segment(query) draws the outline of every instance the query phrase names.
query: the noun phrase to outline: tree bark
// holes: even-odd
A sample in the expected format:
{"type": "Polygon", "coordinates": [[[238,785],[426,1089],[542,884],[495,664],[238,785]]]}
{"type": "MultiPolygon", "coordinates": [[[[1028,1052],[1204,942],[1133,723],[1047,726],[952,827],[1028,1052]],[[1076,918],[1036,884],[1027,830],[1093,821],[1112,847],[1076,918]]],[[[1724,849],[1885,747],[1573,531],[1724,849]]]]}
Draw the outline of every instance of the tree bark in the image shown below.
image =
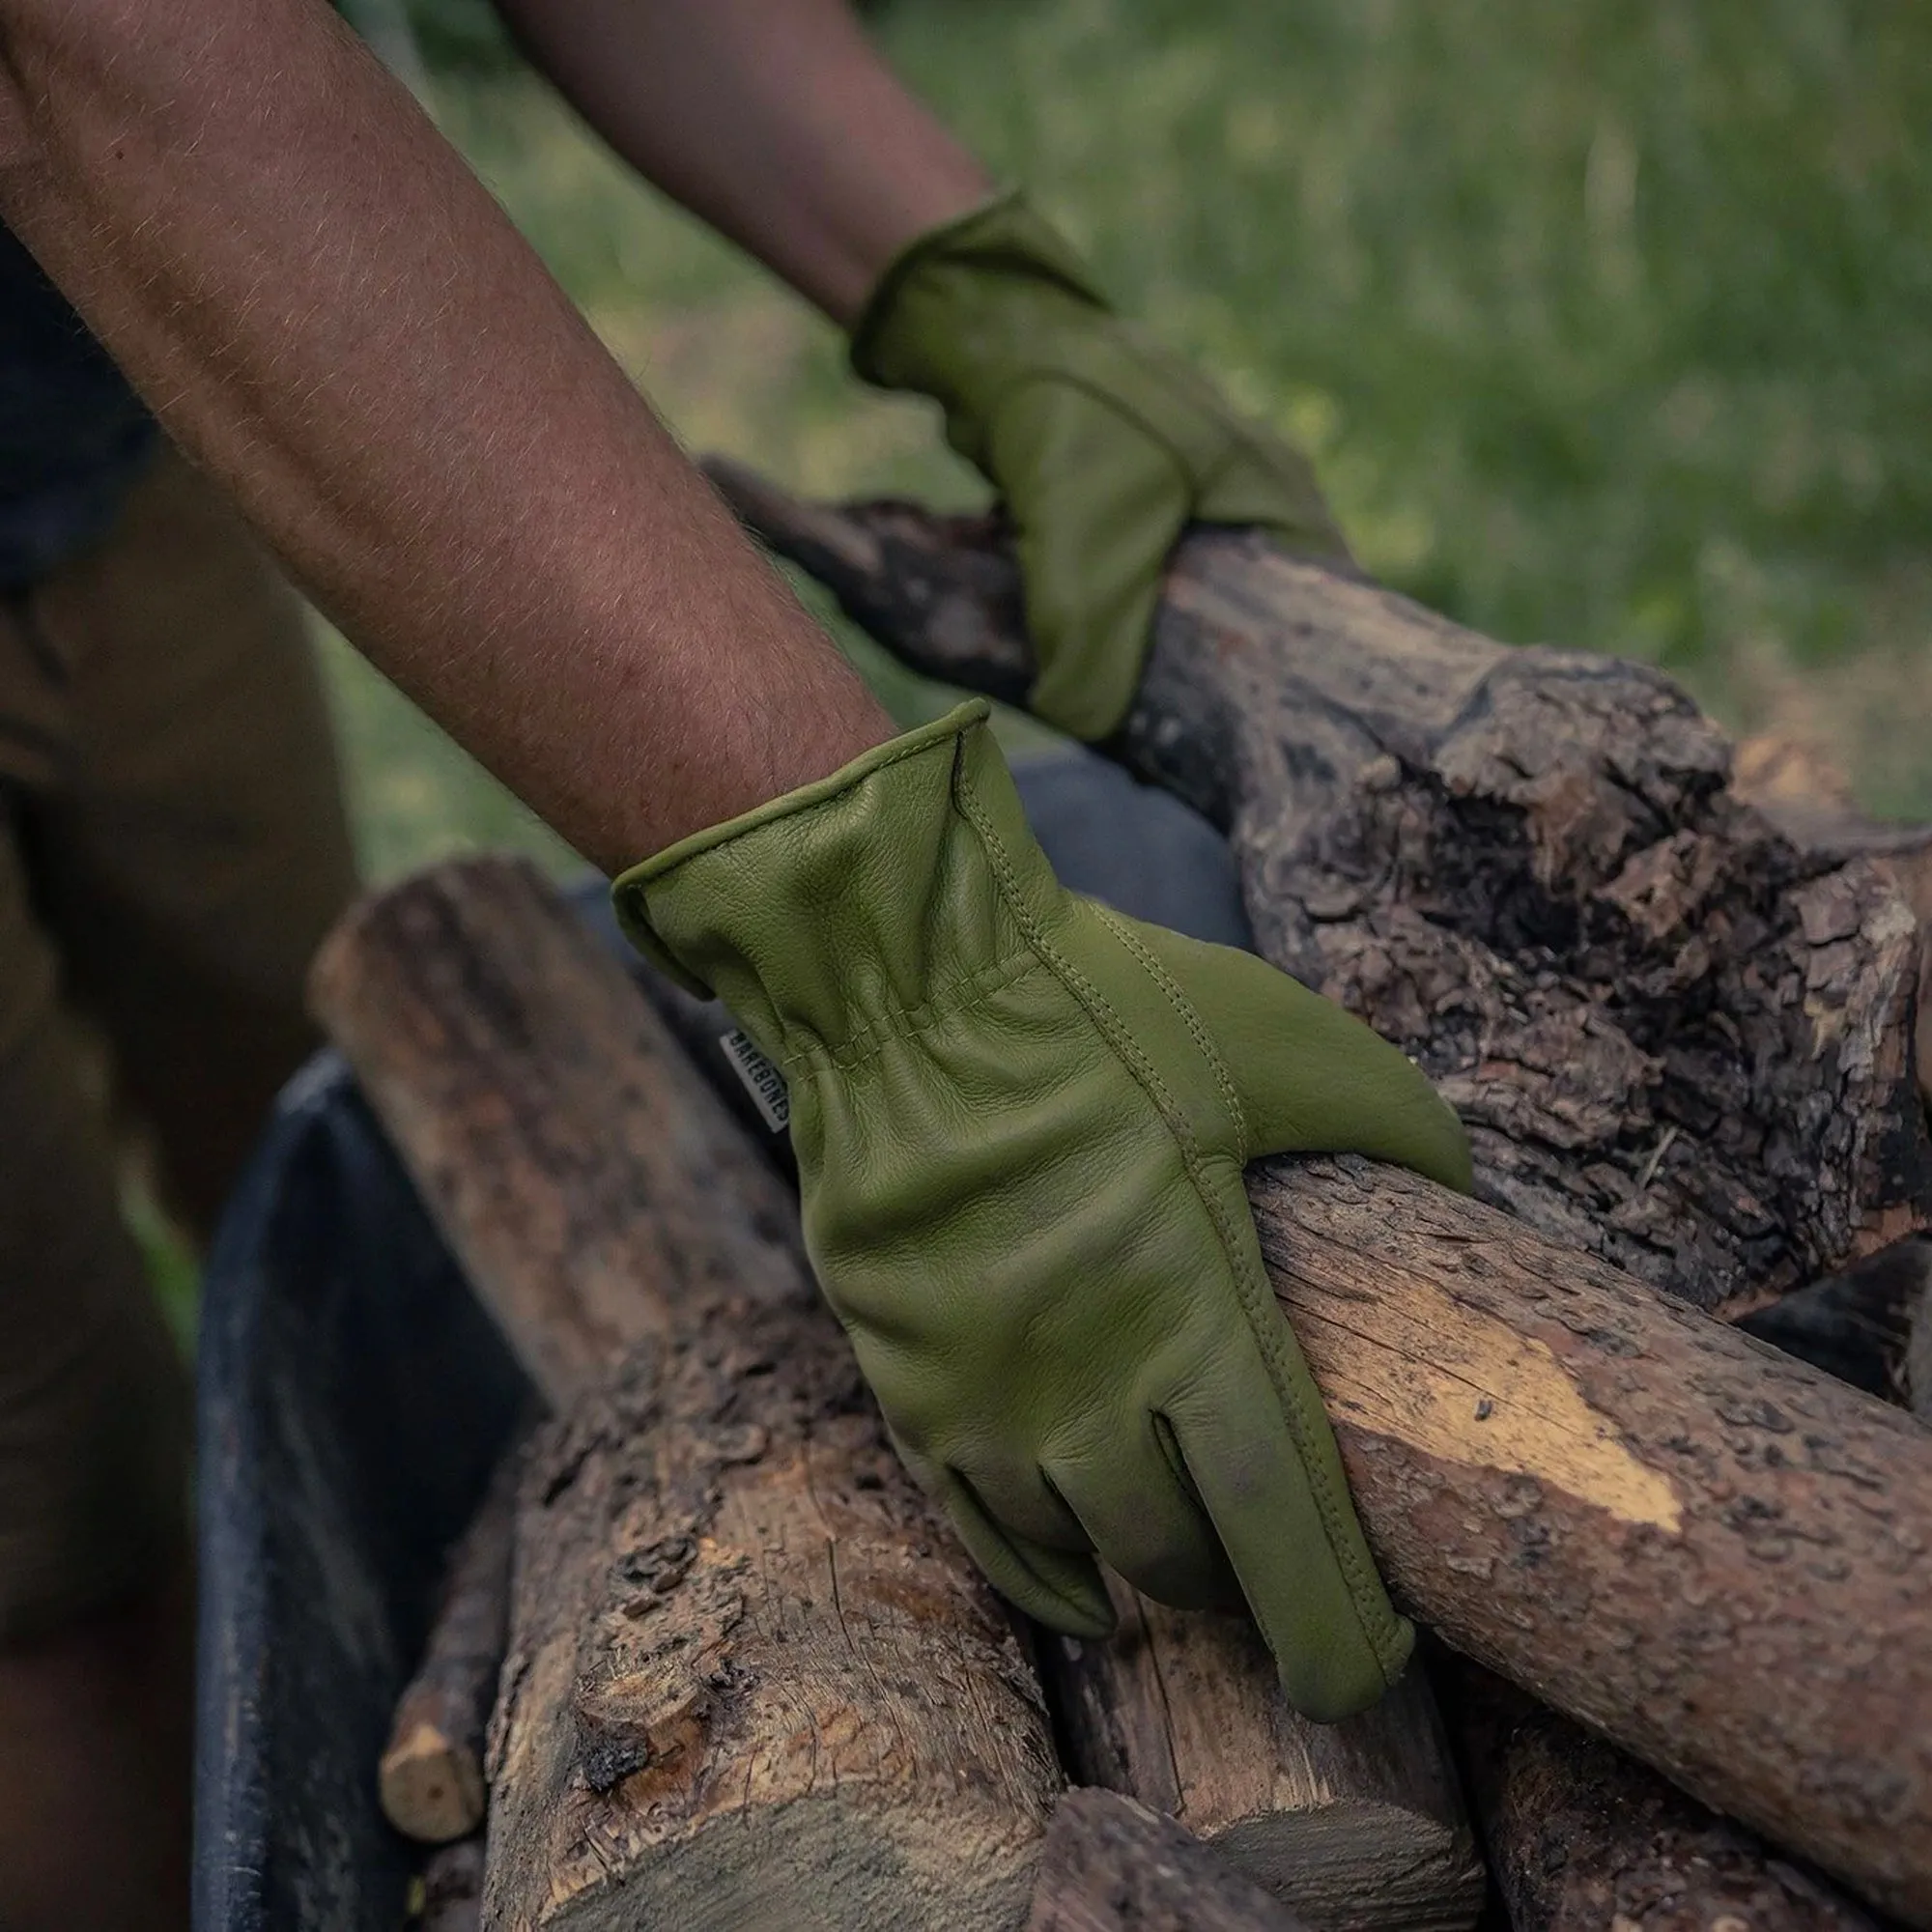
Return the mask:
{"type": "Polygon", "coordinates": [[[1304,1923],[1199,1839],[1169,1819],[1125,1797],[1110,1792],[1075,1789],[1065,1795],[1048,1833],[1027,1932],[1305,1932],[1304,1923]]]}
{"type": "Polygon", "coordinates": [[[1250,1170],[1249,1191],[1274,1284],[1322,1389],[1358,1508],[1391,1583],[1444,1639],[1664,1772],[1695,1795],[1828,1867],[1883,1908],[1918,1926],[1932,1923],[1932,1605],[1922,1582],[1922,1554],[1932,1547],[1932,1435],[1904,1415],[1658,1295],[1597,1260],[1563,1253],[1509,1217],[1404,1174],[1353,1160],[1265,1163],[1250,1170]]]}
{"type": "Polygon", "coordinates": [[[1772,1853],[1754,1835],[1698,1804],[1628,1757],[1479,1670],[1466,1666],[1453,1699],[1498,1887],[1517,1932],[1877,1932],[1874,1920],[1827,1883],[1772,1853]]]}
{"type": "Polygon", "coordinates": [[[391,1826],[417,1841],[440,1844],[465,1838],[481,1825],[485,1812],[484,1746],[506,1642],[516,1490],[522,1456],[514,1446],[502,1460],[475,1515],[452,1551],[424,1658],[398,1701],[386,1748],[379,1765],[379,1800],[391,1826]]]}
{"type": "Polygon", "coordinates": [[[1058,1773],[1032,1672],[1012,1629],[898,1468],[837,1329],[792,1309],[711,1299],[668,1343],[647,1346],[548,1431],[526,1493],[492,1791],[486,1924],[598,1932],[645,1924],[796,1927],[814,1932],[1012,1927],[1022,1914],[1058,1773]]]}
{"type": "MultiPolygon", "coordinates": [[[[1870,857],[1804,853],[1727,791],[1728,744],[1679,690],[1649,668],[1560,650],[1503,647],[1370,584],[1286,556],[1254,535],[1199,531],[1177,548],[1140,692],[1116,747],[1132,770],[1183,797],[1230,835],[1260,950],[1276,964],[1338,999],[1417,1058],[1471,1128],[1482,1196],[1565,1246],[1598,1256],[1706,1311],[1768,1298],[1928,1224],[1932,1161],[1911,1090],[1918,938],[1898,893],[1870,857]]],[[[1011,697],[1031,680],[1014,566],[998,525],[892,505],[804,506],[740,468],[719,465],[712,473],[753,530],[822,581],[855,618],[915,668],[1011,697]]]]}
{"type": "Polygon", "coordinates": [[[1815,862],[1831,865],[1861,857],[1871,859],[1911,907],[1920,926],[1920,960],[1916,1044],[1917,1076],[1921,1096],[1932,1107],[1932,826],[1876,822],[1857,809],[1848,781],[1815,752],[1787,738],[1768,734],[1744,741],[1737,749],[1732,787],[1734,795],[1758,809],[1785,838],[1815,862]]]}
{"type": "Polygon", "coordinates": [[[812,1293],[784,1189],[668,1041],[644,1002],[529,867],[486,863],[449,867],[362,906],[332,938],[314,970],[313,1004],[351,1058],[453,1249],[560,1414],[541,1435],[519,1507],[510,1645],[492,1745],[485,1923],[502,1929],[716,1923],[817,1928],[1008,1928],[1019,1922],[1059,1776],[1036,1679],[1008,1616],[895,1463],[841,1338],[812,1293]]]}
{"type": "MultiPolygon", "coordinates": [[[[1745,1323],[1750,1331],[1932,1421],[1932,1242],[1909,1239],[1808,1287],[1745,1323]]],[[[1920,1096],[1932,1110],[1932,826],[1873,822],[1859,810],[1845,777],[1814,751],[1789,738],[1764,734],[1738,747],[1733,791],[1757,808],[1801,850],[1827,863],[1869,856],[1897,889],[1919,923],[1920,963],[1916,1059],[1920,1096]]]]}

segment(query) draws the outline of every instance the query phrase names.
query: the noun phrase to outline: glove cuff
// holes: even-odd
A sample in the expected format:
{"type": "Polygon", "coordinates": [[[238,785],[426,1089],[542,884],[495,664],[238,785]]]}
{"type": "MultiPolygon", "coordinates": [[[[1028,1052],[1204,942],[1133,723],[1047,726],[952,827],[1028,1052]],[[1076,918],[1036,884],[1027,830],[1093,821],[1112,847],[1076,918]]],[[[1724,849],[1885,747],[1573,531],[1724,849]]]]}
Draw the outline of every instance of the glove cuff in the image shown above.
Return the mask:
{"type": "Polygon", "coordinates": [[[763,1051],[780,1064],[856,1058],[887,1037],[920,1029],[1035,963],[1012,909],[1016,903],[1047,922],[1064,895],[1031,831],[987,720],[986,701],[974,700],[865,754],[831,776],[684,840],[620,875],[611,888],[618,922],[641,953],[690,991],[722,999],[763,1051]]]}
{"type": "Polygon", "coordinates": [[[1074,306],[1113,313],[1076,249],[1036,210],[1022,189],[1013,189],[967,214],[917,238],[886,270],[851,329],[849,363],[858,377],[881,387],[931,394],[947,407],[951,439],[969,460],[979,461],[971,417],[985,410],[1010,366],[1014,345],[1007,310],[1015,295],[1060,297],[1074,306]]]}

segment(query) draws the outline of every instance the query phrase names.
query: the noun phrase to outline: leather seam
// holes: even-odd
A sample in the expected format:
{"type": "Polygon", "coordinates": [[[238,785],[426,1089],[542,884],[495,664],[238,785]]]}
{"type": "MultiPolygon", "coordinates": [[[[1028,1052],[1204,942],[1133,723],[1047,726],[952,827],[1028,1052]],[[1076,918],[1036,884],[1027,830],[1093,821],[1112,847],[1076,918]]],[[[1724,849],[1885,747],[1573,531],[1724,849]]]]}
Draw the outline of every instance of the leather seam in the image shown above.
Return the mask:
{"type": "Polygon", "coordinates": [[[1321,1459],[1310,1457],[1305,1443],[1312,1435],[1305,1398],[1287,1375],[1261,1311],[1274,1303],[1271,1286],[1253,1281],[1249,1256],[1207,1180],[1203,1156],[1191,1131],[1158,1072],[1139,1050],[1104,997],[1051,943],[1018,892],[1018,884],[995,827],[975,797],[961,760],[954,763],[960,807],[980,838],[1004,898],[1029,944],[1086,1011],[1109,1046],[1151,1095],[1180,1152],[1190,1180],[1219,1237],[1251,1335],[1269,1374],[1333,1553],[1349,1583],[1350,1604],[1362,1635],[1386,1681],[1394,1681],[1393,1656],[1401,1647],[1400,1623],[1391,1616],[1388,1629],[1377,1634],[1361,1599],[1380,1594],[1379,1578],[1365,1577],[1348,1520],[1321,1459]]]}
{"type": "Polygon", "coordinates": [[[1113,909],[1097,902],[1091,902],[1097,917],[1135,958],[1179,1016],[1210,1068],[1223,1100],[1236,1123],[1238,1144],[1237,1160],[1243,1167],[1250,1156],[1250,1133],[1244,1107],[1222,1055],[1201,1022],[1198,1011],[1160,962],[1113,909]]]}

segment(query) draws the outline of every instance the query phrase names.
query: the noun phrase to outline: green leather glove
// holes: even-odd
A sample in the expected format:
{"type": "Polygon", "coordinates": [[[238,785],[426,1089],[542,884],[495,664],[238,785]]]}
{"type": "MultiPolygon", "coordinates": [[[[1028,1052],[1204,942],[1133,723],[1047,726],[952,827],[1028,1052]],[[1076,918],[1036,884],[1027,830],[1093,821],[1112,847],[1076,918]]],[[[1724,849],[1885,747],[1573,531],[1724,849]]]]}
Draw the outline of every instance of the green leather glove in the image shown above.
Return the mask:
{"type": "Polygon", "coordinates": [[[721,998],[787,1079],[808,1251],[905,1460],[999,1589],[1041,1622],[1075,1634],[1102,1634],[1113,1622],[1094,1550],[1151,1596],[1184,1605],[1246,1595],[1298,1708],[1326,1719],[1371,1703],[1403,1667],[1412,1634],[1391,1609],[1357,1525],[1319,1398],[1265,1277],[1243,1189],[1243,1163],[1272,1150],[1358,1150],[1466,1186],[1469,1160],[1460,1124],[1408,1060],[1341,1009],[1253,956],[1131,921],[1061,887],[1034,838],[980,701],[867,753],[836,775],[677,844],[616,881],[617,912],[639,949],[689,988],[721,998]]]}
{"type": "Polygon", "coordinates": [[[1039,716],[1083,739],[1103,739],[1122,724],[1138,686],[1166,557],[1189,522],[1262,526],[1304,554],[1348,556],[1304,458],[1234,410],[1183,362],[1113,315],[1074,250],[1016,193],[920,239],[885,273],[852,332],[851,362],[859,375],[886,387],[925,392],[945,405],[949,440],[1000,490],[1016,529],[1028,620],[1040,668],[1030,701],[1039,716]]]}

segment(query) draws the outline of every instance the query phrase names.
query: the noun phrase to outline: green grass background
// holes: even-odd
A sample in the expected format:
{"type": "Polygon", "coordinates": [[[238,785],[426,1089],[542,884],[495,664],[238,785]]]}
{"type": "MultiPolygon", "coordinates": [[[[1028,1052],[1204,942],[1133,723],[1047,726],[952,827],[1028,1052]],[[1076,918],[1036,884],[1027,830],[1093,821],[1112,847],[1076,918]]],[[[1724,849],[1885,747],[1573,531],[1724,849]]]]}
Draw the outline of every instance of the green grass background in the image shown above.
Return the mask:
{"type": "MultiPolygon", "coordinates": [[[[1932,9],[1839,0],[1705,0],[1699,7],[1502,0],[894,0],[873,22],[897,68],[1005,178],[1024,181],[1089,251],[1117,297],[1311,452],[1362,556],[1377,574],[1489,633],[1640,656],[1666,666],[1731,725],[1800,732],[1833,752],[1876,810],[1932,814],[1932,9]]],[[[806,492],[912,491],[956,504],[980,487],[944,450],[925,406],[867,395],[844,373],[835,333],[764,274],[634,181],[502,47],[475,0],[417,0],[415,18],[441,121],[688,446],[735,452],[806,492]]],[[[365,862],[373,876],[474,845],[515,845],[565,863],[548,837],[336,640],[329,653],[365,862]]],[[[908,715],[931,700],[881,672],[908,715]]]]}

